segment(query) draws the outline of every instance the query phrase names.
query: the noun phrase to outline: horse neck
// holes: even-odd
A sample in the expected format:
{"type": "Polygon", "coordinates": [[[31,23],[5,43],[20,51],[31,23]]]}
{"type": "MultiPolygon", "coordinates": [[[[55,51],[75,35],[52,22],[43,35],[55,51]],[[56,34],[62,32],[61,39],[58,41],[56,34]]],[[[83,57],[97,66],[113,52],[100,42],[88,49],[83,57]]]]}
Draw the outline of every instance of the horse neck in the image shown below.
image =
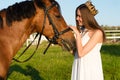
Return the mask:
{"type": "MultiPolygon", "coordinates": [[[[31,34],[37,31],[35,30],[34,26],[31,26],[31,21],[29,20],[24,20],[23,22],[25,23],[19,23],[14,26],[10,27],[13,28],[11,27],[16,27],[15,30],[14,28],[12,33],[14,36],[13,35],[14,39],[16,39],[16,42],[15,40],[16,43],[14,43],[13,47],[14,53],[12,54],[16,55],[15,54],[23,45],[27,39],[30,35],[31,34]]],[[[14,24],[13,23],[13,25],[14,25],[14,24]]]]}

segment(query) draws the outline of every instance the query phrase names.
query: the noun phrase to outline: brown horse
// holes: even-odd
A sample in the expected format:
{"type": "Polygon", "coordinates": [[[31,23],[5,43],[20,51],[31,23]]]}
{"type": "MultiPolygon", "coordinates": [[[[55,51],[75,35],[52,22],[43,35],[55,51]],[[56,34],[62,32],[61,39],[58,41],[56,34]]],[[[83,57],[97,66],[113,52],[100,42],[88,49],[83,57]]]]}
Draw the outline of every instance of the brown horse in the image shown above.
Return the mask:
{"type": "Polygon", "coordinates": [[[63,47],[66,45],[71,50],[73,50],[75,46],[75,40],[72,31],[67,31],[66,29],[68,28],[60,12],[60,7],[58,3],[56,1],[52,0],[31,0],[27,1],[24,1],[19,3],[13,4],[15,5],[10,6],[6,9],[1,10],[0,13],[0,80],[5,80],[6,78],[9,67],[12,60],[15,55],[22,46],[26,40],[32,33],[37,32],[47,37],[48,40],[55,44],[58,44],[63,47]]]}

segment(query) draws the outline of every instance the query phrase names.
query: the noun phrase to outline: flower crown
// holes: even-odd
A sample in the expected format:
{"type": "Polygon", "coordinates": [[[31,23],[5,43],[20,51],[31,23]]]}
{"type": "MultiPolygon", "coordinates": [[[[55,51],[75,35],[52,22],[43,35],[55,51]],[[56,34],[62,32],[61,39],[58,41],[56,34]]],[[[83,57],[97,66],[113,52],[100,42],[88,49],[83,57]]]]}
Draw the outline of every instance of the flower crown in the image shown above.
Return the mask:
{"type": "Polygon", "coordinates": [[[91,3],[93,2],[87,1],[85,4],[88,8],[91,13],[91,14],[95,16],[98,12],[98,10],[96,10],[94,5],[91,3]]]}

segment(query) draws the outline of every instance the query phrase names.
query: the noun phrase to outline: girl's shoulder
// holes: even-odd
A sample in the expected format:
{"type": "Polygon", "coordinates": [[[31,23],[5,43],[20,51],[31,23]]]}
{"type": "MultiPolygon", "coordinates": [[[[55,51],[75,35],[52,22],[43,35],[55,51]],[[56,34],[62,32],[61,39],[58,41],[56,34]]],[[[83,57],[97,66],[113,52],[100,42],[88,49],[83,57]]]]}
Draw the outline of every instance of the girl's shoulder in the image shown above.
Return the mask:
{"type": "Polygon", "coordinates": [[[97,42],[102,42],[103,40],[103,34],[101,30],[97,29],[96,30],[92,30],[88,32],[89,37],[91,38],[93,38],[91,37],[96,38],[100,40],[97,42]]]}
{"type": "Polygon", "coordinates": [[[95,35],[102,35],[103,34],[101,30],[97,29],[95,30],[89,30],[88,33],[90,37],[94,36],[95,35]]]}

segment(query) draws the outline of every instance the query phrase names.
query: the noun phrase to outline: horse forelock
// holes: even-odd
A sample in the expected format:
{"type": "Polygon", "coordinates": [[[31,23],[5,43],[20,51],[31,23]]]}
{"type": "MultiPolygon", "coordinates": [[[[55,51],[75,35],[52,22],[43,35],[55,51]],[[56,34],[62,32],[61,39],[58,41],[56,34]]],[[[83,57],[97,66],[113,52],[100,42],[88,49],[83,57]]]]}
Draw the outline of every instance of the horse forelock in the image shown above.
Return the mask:
{"type": "Polygon", "coordinates": [[[35,15],[36,9],[35,10],[34,2],[32,1],[22,1],[24,2],[17,3],[13,5],[8,7],[6,10],[6,21],[9,26],[10,26],[13,21],[21,21],[22,19],[29,18],[35,15]]]}
{"type": "Polygon", "coordinates": [[[61,14],[61,9],[59,3],[57,1],[53,0],[52,1],[52,3],[57,5],[56,6],[60,12],[61,14]]]}
{"type": "MultiPolygon", "coordinates": [[[[43,8],[43,9],[47,8],[44,2],[45,1],[39,0],[34,0],[36,4],[39,8],[43,8]]],[[[54,0],[50,0],[50,1],[53,6],[54,3],[60,12],[61,14],[61,9],[59,3],[58,2],[54,0]]]]}
{"type": "Polygon", "coordinates": [[[50,0],[50,1],[52,4],[52,5],[56,4],[55,5],[58,9],[61,14],[62,14],[61,11],[61,10],[60,6],[58,2],[54,0],[50,0]]]}

